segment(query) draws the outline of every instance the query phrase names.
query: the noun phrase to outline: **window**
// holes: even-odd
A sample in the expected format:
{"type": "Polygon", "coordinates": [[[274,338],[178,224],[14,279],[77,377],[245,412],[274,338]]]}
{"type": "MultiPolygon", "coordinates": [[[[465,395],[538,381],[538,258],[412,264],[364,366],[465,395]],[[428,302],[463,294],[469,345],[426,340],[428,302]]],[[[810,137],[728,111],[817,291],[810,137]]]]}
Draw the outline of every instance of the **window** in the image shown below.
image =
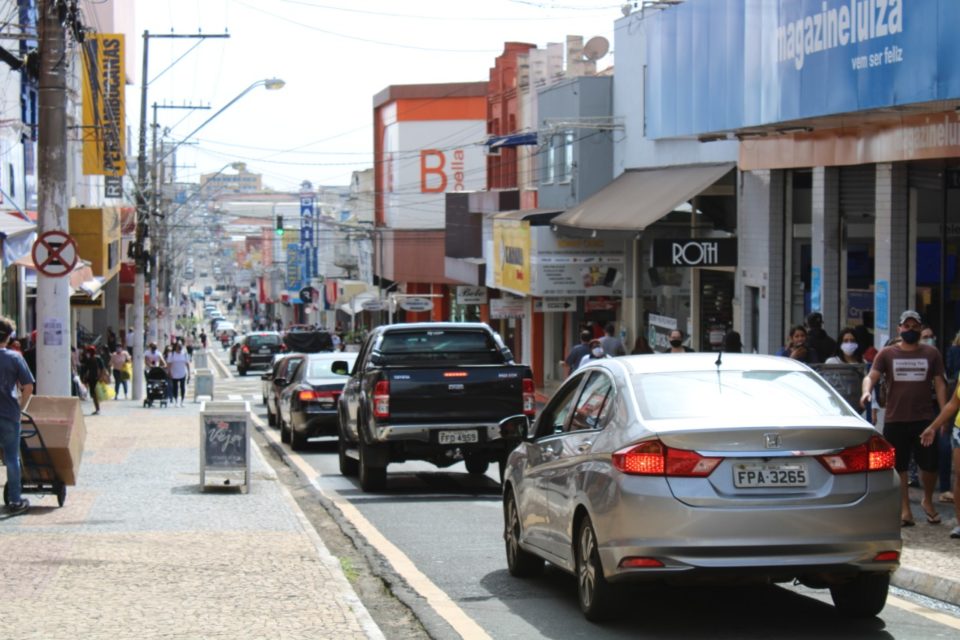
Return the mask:
{"type": "Polygon", "coordinates": [[[561,183],[569,183],[573,177],[573,151],[574,133],[571,131],[567,131],[559,139],[558,145],[556,149],[557,158],[555,163],[557,168],[557,180],[561,183]]]}
{"type": "Polygon", "coordinates": [[[583,375],[578,376],[574,375],[568,382],[553,398],[543,411],[537,421],[536,437],[540,438],[550,436],[562,432],[573,407],[580,381],[583,379],[583,375]]]}
{"type": "Polygon", "coordinates": [[[594,371],[591,375],[579,397],[570,425],[570,431],[600,429],[610,413],[610,408],[612,404],[612,393],[613,385],[609,376],[603,373],[594,371]]]}
{"type": "Polygon", "coordinates": [[[541,181],[545,184],[552,184],[554,181],[554,142],[555,136],[551,136],[548,140],[546,145],[541,151],[540,155],[542,162],[542,172],[541,181]]]}

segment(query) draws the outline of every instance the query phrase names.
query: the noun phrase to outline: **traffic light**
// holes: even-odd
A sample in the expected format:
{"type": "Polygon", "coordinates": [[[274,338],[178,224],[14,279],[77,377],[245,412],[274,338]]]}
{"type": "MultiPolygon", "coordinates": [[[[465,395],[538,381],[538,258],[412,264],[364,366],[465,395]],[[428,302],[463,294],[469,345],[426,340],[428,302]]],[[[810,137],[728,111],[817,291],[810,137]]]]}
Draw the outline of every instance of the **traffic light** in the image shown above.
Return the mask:
{"type": "Polygon", "coordinates": [[[276,217],[275,234],[278,236],[283,236],[284,232],[283,220],[283,216],[278,214],[276,217]]]}

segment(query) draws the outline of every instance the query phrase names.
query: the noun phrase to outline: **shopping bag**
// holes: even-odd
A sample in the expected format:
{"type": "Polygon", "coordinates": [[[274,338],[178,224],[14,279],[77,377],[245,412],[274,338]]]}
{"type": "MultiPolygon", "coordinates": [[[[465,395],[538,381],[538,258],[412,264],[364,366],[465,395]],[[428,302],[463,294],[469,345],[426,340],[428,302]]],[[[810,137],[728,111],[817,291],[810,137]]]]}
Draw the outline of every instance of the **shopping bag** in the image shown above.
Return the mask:
{"type": "Polygon", "coordinates": [[[98,400],[103,401],[107,400],[111,400],[115,397],[115,393],[113,389],[108,385],[101,381],[96,384],[95,391],[97,395],[98,400]]]}
{"type": "Polygon", "coordinates": [[[123,380],[129,380],[132,378],[133,372],[132,362],[128,361],[123,365],[123,380]]]}
{"type": "Polygon", "coordinates": [[[104,367],[100,369],[99,378],[99,382],[107,384],[111,383],[111,375],[110,370],[104,367]]]}

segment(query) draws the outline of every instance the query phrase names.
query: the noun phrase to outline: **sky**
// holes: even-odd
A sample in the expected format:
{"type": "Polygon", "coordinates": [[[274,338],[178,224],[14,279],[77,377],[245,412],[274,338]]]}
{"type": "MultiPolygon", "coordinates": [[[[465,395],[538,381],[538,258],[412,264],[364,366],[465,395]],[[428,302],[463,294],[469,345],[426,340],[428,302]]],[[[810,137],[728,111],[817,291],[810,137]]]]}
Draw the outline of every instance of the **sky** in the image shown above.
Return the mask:
{"type": "MultiPolygon", "coordinates": [[[[598,70],[613,65],[613,22],[621,16],[621,3],[609,0],[303,0],[135,0],[135,34],[230,34],[229,38],[185,39],[149,38],[148,124],[153,118],[152,105],[157,104],[157,121],[172,142],[184,142],[177,150],[177,180],[197,183],[201,174],[218,172],[231,162],[246,162],[248,171],[262,174],[264,185],[277,190],[296,190],[305,179],[316,185],[349,185],[352,171],[373,167],[373,96],[389,85],[486,81],[491,67],[507,41],[527,42],[543,48],[549,42],[564,42],[566,35],[603,36],[610,42],[610,53],[598,61],[598,70]],[[186,141],[186,136],[258,80],[277,77],[285,80],[285,87],[274,92],[256,86],[186,141]]],[[[139,127],[140,84],[128,87],[126,116],[135,150],[139,127]]],[[[139,79],[142,63],[139,42],[131,59],[139,79]]]]}

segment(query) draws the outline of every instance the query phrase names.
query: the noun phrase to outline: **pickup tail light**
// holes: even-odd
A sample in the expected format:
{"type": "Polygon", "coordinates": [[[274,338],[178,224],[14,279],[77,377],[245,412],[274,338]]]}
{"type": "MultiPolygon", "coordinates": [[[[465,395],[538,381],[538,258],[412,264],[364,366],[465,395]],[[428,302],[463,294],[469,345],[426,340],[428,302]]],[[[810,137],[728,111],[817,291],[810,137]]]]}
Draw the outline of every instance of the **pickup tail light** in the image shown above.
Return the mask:
{"type": "Polygon", "coordinates": [[[832,474],[837,475],[875,471],[889,470],[894,468],[895,458],[895,450],[893,446],[879,435],[873,435],[866,443],[845,449],[835,454],[817,456],[818,461],[832,474]]]}
{"type": "Polygon", "coordinates": [[[534,382],[532,378],[524,378],[522,381],[522,395],[523,413],[528,416],[534,416],[536,411],[535,392],[534,382]]]}
{"type": "Polygon", "coordinates": [[[613,465],[622,472],[631,475],[649,475],[673,477],[708,477],[723,459],[716,457],[704,457],[694,451],[668,447],[658,440],[651,440],[622,449],[612,454],[613,465]]]}
{"type": "Polygon", "coordinates": [[[389,381],[381,380],[376,383],[373,398],[373,406],[374,416],[379,419],[385,419],[389,418],[389,381]]]}

